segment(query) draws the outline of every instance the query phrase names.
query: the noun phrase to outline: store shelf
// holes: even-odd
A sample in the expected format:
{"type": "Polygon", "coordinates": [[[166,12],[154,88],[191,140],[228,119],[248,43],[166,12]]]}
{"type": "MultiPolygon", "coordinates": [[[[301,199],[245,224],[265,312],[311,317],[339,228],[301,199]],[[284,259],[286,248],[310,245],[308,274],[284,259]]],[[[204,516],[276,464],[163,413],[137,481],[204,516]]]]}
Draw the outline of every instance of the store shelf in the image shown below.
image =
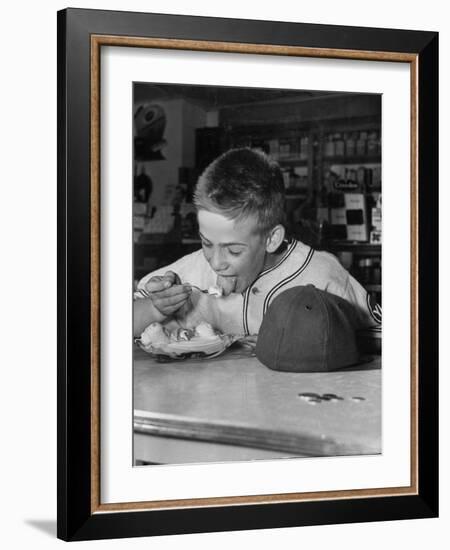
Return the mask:
{"type": "Polygon", "coordinates": [[[374,164],[379,164],[381,161],[381,155],[371,155],[349,156],[323,156],[323,162],[328,164],[343,165],[351,165],[374,164]]]}
{"type": "Polygon", "coordinates": [[[300,158],[280,158],[276,159],[273,159],[281,165],[279,166],[307,166],[308,164],[308,159],[300,158]]]}
{"type": "Polygon", "coordinates": [[[331,250],[346,251],[357,253],[359,255],[368,255],[381,256],[381,251],[382,249],[380,244],[375,244],[364,242],[340,241],[333,241],[331,240],[324,243],[324,247],[331,250]]]}

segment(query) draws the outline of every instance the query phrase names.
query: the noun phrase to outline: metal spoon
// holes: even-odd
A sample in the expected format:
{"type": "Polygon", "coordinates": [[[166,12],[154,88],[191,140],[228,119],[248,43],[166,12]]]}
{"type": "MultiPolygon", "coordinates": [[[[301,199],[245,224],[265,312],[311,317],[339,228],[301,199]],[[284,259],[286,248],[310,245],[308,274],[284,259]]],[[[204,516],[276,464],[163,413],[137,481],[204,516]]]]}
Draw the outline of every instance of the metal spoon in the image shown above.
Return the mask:
{"type": "Polygon", "coordinates": [[[222,297],[222,292],[218,293],[211,292],[210,289],[206,290],[207,289],[202,289],[195,285],[189,283],[189,285],[202,293],[203,293],[207,294],[211,296],[215,296],[217,298],[222,297]]]}

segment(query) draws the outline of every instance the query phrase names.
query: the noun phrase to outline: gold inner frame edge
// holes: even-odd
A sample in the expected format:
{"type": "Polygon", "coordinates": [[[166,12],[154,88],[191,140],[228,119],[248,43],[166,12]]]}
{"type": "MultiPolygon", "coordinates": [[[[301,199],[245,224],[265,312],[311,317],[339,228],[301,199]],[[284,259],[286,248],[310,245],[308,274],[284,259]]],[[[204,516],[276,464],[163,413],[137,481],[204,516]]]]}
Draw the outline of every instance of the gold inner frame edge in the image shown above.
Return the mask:
{"type": "Polygon", "coordinates": [[[320,48],[243,43],[133,37],[93,34],[91,38],[90,97],[91,124],[90,128],[91,222],[91,513],[191,508],[236,505],[265,504],[358,498],[414,495],[418,494],[418,288],[419,280],[418,263],[418,55],[410,53],[320,48]],[[100,279],[100,57],[101,46],[160,48],[167,49],[233,53],[382,61],[409,63],[411,70],[411,115],[410,119],[411,139],[411,217],[411,270],[411,442],[410,449],[411,467],[411,485],[403,487],[373,488],[342,491],[323,491],[311,493],[293,493],[168,500],[101,504],[100,499],[100,279]]]}

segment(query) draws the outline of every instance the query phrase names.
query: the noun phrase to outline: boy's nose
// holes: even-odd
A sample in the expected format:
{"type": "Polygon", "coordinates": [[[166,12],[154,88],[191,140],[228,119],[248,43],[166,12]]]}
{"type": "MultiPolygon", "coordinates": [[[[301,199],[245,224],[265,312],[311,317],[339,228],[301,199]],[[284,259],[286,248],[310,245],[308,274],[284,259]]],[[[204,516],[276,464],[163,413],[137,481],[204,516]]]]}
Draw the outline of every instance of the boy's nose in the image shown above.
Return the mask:
{"type": "Polygon", "coordinates": [[[211,253],[209,260],[209,261],[211,268],[215,271],[223,271],[226,267],[226,262],[220,249],[219,249],[211,253]]]}

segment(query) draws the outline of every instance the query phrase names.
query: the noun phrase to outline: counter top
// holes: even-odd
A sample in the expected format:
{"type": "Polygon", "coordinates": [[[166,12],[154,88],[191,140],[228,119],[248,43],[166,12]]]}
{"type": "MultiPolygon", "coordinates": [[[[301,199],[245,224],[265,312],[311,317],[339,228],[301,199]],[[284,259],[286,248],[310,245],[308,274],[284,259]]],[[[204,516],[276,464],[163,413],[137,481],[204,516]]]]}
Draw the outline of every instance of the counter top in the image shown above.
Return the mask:
{"type": "Polygon", "coordinates": [[[169,462],[183,460],[183,452],[163,458],[159,449],[152,458],[151,448],[160,446],[163,441],[167,449],[182,444],[188,461],[228,459],[230,449],[244,451],[237,454],[249,457],[333,456],[347,454],[376,454],[381,452],[381,358],[377,357],[359,366],[328,373],[289,373],[272,371],[266,367],[246,348],[235,344],[221,356],[214,359],[191,359],[173,362],[158,362],[142,350],[136,348],[134,364],[134,406],[135,450],[141,459],[169,462]],[[321,394],[336,394],[341,400],[312,403],[298,395],[306,392],[321,394]],[[213,459],[206,451],[208,444],[214,444],[213,459]]]}

